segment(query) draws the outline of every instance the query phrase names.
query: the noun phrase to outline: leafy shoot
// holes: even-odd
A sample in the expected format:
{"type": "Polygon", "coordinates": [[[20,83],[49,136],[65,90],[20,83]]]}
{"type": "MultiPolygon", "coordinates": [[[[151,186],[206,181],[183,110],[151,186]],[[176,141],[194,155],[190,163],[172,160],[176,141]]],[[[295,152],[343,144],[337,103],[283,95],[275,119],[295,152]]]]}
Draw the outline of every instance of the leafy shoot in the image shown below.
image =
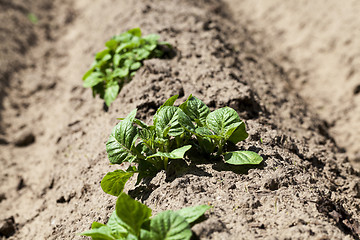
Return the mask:
{"type": "Polygon", "coordinates": [[[133,199],[125,193],[121,193],[117,200],[115,210],[109,219],[107,224],[93,222],[91,230],[80,233],[80,235],[91,237],[94,240],[126,240],[130,239],[135,240],[158,240],[175,239],[190,240],[192,234],[191,227],[200,221],[204,213],[212,207],[205,205],[184,208],[176,211],[169,210],[158,213],[156,216],[152,217],[152,210],[145,205],[133,199]]]}
{"type": "Polygon", "coordinates": [[[113,164],[120,164],[124,162],[135,163],[125,171],[119,170],[106,174],[101,183],[101,187],[106,193],[117,196],[121,193],[128,179],[136,173],[138,173],[137,184],[144,178],[153,176],[158,172],[162,170],[167,170],[168,162],[184,158],[187,152],[192,148],[198,153],[212,157],[223,158],[226,163],[235,165],[254,164],[259,164],[264,159],[256,153],[251,151],[226,151],[228,144],[235,144],[246,139],[249,135],[246,131],[245,124],[234,109],[227,107],[221,108],[211,112],[209,108],[199,99],[191,95],[184,103],[177,107],[173,105],[178,97],[176,94],[170,98],[158,109],[153,118],[153,125],[148,125],[140,120],[135,118],[137,110],[133,110],[126,118],[121,118],[121,120],[114,128],[106,145],[109,160],[113,164]]]}
{"type": "Polygon", "coordinates": [[[142,66],[145,59],[156,58],[161,58],[164,54],[164,47],[172,48],[169,43],[159,41],[159,36],[155,34],[151,34],[143,37],[140,28],[135,28],[116,36],[105,43],[106,49],[97,53],[95,57],[95,60],[91,68],[83,75],[83,86],[87,88],[91,86],[94,98],[97,94],[104,100],[108,107],[116,98],[123,86],[131,80],[137,70],[142,66]]]}

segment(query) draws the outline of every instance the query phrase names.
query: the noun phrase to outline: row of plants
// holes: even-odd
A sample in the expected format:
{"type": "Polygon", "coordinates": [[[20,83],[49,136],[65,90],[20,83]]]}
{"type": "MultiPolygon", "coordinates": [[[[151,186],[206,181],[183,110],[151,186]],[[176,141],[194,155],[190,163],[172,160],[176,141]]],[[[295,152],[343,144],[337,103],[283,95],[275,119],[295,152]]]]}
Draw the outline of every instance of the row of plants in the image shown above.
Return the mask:
{"type": "Polygon", "coordinates": [[[157,110],[153,118],[153,125],[148,125],[139,119],[135,118],[137,110],[133,110],[126,118],[120,118],[121,121],[115,126],[106,144],[106,149],[109,159],[112,164],[121,164],[125,162],[132,163],[126,171],[122,170],[117,170],[107,173],[101,182],[101,186],[104,192],[116,196],[120,194],[129,178],[137,172],[137,185],[145,177],[152,177],[158,172],[162,170],[166,171],[170,160],[174,160],[183,159],[188,150],[194,148],[197,155],[201,155],[208,159],[215,158],[223,158],[226,163],[235,165],[254,164],[259,164],[263,158],[256,153],[251,151],[226,151],[229,145],[233,145],[248,138],[244,123],[234,109],[227,107],[221,108],[211,112],[204,102],[194,96],[190,95],[187,100],[178,107],[173,105],[178,97],[178,94],[170,98],[161,106],[157,110]]]}
{"type": "Polygon", "coordinates": [[[131,80],[135,73],[143,64],[143,60],[153,58],[159,58],[163,57],[166,49],[172,47],[169,43],[159,41],[160,35],[152,34],[142,37],[141,29],[135,28],[116,36],[105,43],[106,49],[97,53],[95,56],[95,60],[89,70],[83,75],[83,87],[92,88],[93,96],[99,95],[101,99],[104,99],[107,106],[110,106],[113,101],[115,100],[123,86],[131,80]]]}
{"type": "MultiPolygon", "coordinates": [[[[259,164],[264,159],[256,153],[251,151],[229,151],[248,137],[245,124],[234,109],[226,107],[212,111],[204,102],[194,96],[190,95],[187,100],[178,106],[174,105],[179,95],[174,95],[167,100],[157,110],[153,117],[152,126],[136,118],[137,109],[133,110],[127,117],[117,119],[121,121],[113,129],[106,144],[106,149],[110,163],[114,164],[131,163],[126,170],[116,170],[105,175],[101,182],[101,187],[105,193],[118,197],[115,209],[107,224],[93,222],[91,230],[81,233],[82,235],[89,236],[96,240],[131,239],[154,239],[158,240],[171,239],[190,239],[192,235],[191,227],[202,220],[202,216],[211,206],[203,205],[185,208],[175,211],[170,210],[162,212],[153,217],[151,214],[152,210],[145,205],[133,199],[123,192],[126,182],[136,173],[137,179],[136,185],[140,184],[144,178],[150,178],[154,176],[160,171],[167,171],[170,161],[181,161],[185,159],[191,163],[193,158],[192,153],[200,154],[204,159],[215,160],[221,160],[228,164],[236,165],[259,164]]],[[[158,42],[158,36],[152,35],[142,38],[140,29],[134,29],[115,37],[106,43],[107,49],[97,54],[94,66],[84,75],[84,87],[92,87],[94,96],[99,93],[108,106],[115,99],[120,89],[130,78],[141,65],[144,59],[155,56],[161,56],[158,46],[166,43],[158,42]],[[127,75],[118,75],[117,73],[124,70],[127,75]],[[113,85],[117,85],[116,91],[111,89],[113,85]]]]}
{"type": "Polygon", "coordinates": [[[201,218],[205,212],[210,208],[210,206],[204,205],[193,207],[184,208],[176,211],[169,210],[158,213],[156,216],[152,217],[152,210],[145,205],[133,199],[125,193],[121,193],[118,197],[114,211],[106,224],[95,222],[91,225],[91,230],[81,233],[81,235],[88,236],[95,240],[163,240],[168,239],[177,240],[187,240],[191,238],[192,234],[191,227],[202,220],[201,218]]]}

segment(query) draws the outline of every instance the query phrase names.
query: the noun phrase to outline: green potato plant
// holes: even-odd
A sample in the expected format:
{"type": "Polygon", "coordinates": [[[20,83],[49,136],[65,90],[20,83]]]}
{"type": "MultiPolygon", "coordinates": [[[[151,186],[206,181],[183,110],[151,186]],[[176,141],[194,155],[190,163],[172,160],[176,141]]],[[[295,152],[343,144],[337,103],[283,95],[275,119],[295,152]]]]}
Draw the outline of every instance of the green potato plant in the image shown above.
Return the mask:
{"type": "Polygon", "coordinates": [[[79,234],[86,236],[90,236],[93,240],[173,240],[189,240],[192,235],[191,227],[197,223],[200,222],[203,215],[211,206],[203,205],[185,208],[175,211],[169,210],[158,213],[156,216],[152,217],[152,210],[145,205],[133,199],[125,193],[121,193],[118,197],[114,211],[106,224],[95,222],[92,225],[92,229],[79,234]]]}
{"type": "Polygon", "coordinates": [[[171,44],[164,42],[159,42],[159,36],[155,34],[151,34],[143,37],[140,28],[135,28],[116,36],[105,43],[106,49],[97,53],[91,68],[87,71],[83,77],[83,86],[87,88],[91,86],[94,98],[97,94],[104,100],[108,107],[116,98],[119,92],[125,84],[129,82],[136,72],[142,65],[143,60],[153,58],[161,58],[164,54],[163,47],[164,45],[171,48],[171,44]]]}
{"type": "Polygon", "coordinates": [[[124,187],[129,178],[138,172],[137,184],[145,177],[153,176],[158,172],[162,170],[166,170],[170,160],[183,159],[186,152],[191,148],[196,148],[196,152],[208,155],[210,157],[223,157],[226,163],[235,165],[252,164],[258,164],[264,159],[256,153],[251,151],[234,151],[228,152],[224,151],[229,143],[235,144],[246,139],[249,135],[246,131],[244,123],[234,109],[227,107],[221,108],[211,112],[209,108],[199,99],[190,95],[187,100],[178,107],[173,105],[179,95],[175,95],[167,100],[157,111],[153,118],[153,125],[148,125],[135,117],[137,109],[133,110],[126,118],[120,118],[121,121],[115,126],[106,144],[106,149],[109,159],[112,164],[120,164],[124,162],[134,163],[125,171],[121,170],[117,170],[107,173],[101,182],[102,189],[107,193],[116,196],[122,193],[124,187]]]}

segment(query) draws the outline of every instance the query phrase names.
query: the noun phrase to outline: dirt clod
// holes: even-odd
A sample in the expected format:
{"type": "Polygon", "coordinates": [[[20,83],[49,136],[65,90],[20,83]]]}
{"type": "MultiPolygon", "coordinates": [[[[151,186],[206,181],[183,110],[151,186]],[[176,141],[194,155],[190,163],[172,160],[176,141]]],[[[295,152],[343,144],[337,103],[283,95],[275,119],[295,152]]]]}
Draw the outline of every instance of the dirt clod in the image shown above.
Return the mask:
{"type": "Polygon", "coordinates": [[[15,221],[13,216],[10,217],[5,219],[0,220],[0,236],[9,237],[15,234],[16,230],[16,226],[15,221]]]}
{"type": "Polygon", "coordinates": [[[10,143],[4,138],[0,137],[0,145],[6,145],[10,143]]]}
{"type": "Polygon", "coordinates": [[[18,181],[18,183],[16,189],[18,191],[19,191],[25,187],[26,185],[24,180],[21,176],[18,181]]]}
{"type": "Polygon", "coordinates": [[[14,141],[14,145],[18,147],[25,147],[30,145],[34,143],[35,141],[35,135],[31,132],[30,132],[27,131],[20,134],[19,135],[14,141]]]}
{"type": "Polygon", "coordinates": [[[357,85],[354,89],[354,94],[356,95],[360,93],[360,85],[357,85]]]}
{"type": "Polygon", "coordinates": [[[5,193],[0,193],[0,204],[4,199],[5,201],[6,197],[5,193]]]}

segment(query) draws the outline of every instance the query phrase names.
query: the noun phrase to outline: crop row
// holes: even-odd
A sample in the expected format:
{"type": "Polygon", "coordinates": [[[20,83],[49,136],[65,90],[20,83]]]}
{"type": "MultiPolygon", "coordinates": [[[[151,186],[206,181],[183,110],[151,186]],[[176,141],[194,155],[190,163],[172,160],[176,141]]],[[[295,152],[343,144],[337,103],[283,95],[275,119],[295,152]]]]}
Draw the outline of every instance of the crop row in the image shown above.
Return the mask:
{"type": "MultiPolygon", "coordinates": [[[[211,111],[205,103],[191,94],[186,101],[177,106],[174,105],[179,96],[175,95],[171,97],[161,106],[157,110],[153,117],[152,126],[136,118],[137,109],[133,110],[127,117],[117,119],[121,121],[113,129],[106,144],[106,149],[110,162],[114,164],[131,163],[126,170],[117,170],[107,173],[101,182],[101,188],[107,193],[117,197],[116,208],[106,225],[98,222],[94,222],[91,229],[80,234],[91,237],[95,240],[108,240],[123,239],[142,240],[153,239],[157,240],[174,239],[190,239],[192,235],[191,227],[204,219],[203,215],[211,206],[203,205],[185,208],[175,211],[170,210],[162,212],[152,217],[152,210],[145,205],[133,199],[123,192],[126,183],[133,175],[137,174],[137,184],[141,183],[143,179],[153,177],[160,171],[166,171],[170,161],[182,161],[186,159],[190,164],[195,154],[205,159],[222,159],[227,164],[237,165],[258,164],[264,159],[256,153],[251,151],[228,151],[236,147],[236,144],[245,140],[248,136],[245,124],[234,109],[226,107],[211,111]]],[[[107,49],[96,54],[95,62],[91,68],[84,76],[84,87],[92,87],[94,96],[98,93],[108,106],[114,101],[122,86],[131,79],[137,69],[141,67],[143,60],[154,57],[160,57],[164,54],[160,47],[164,45],[170,47],[169,43],[158,42],[159,36],[153,35],[142,37],[140,29],[136,28],[113,38],[106,43],[107,49]]]]}

